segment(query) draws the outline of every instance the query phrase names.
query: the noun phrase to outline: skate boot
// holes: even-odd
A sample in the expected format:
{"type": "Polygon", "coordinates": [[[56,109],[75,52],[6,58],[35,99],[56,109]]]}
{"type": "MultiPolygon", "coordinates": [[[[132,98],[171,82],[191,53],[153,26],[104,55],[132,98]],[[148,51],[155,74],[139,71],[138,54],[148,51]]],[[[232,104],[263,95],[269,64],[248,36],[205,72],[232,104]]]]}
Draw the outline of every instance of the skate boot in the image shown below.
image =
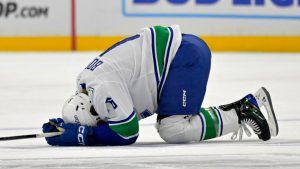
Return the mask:
{"type": "Polygon", "coordinates": [[[257,100],[258,105],[261,111],[263,111],[264,108],[266,110],[268,119],[267,120],[269,127],[271,135],[272,136],[277,136],[279,131],[279,129],[277,121],[274,110],[271,99],[271,97],[268,91],[263,87],[262,87],[254,94],[256,100],[257,100]]]}
{"type": "Polygon", "coordinates": [[[251,93],[240,100],[230,104],[219,106],[219,108],[225,111],[232,110],[230,109],[235,109],[236,112],[238,117],[238,122],[240,125],[240,129],[236,132],[234,133],[236,136],[239,131],[240,133],[240,141],[242,137],[243,129],[249,137],[251,134],[249,130],[247,129],[246,125],[250,126],[253,129],[254,133],[258,135],[259,139],[266,141],[270,139],[271,138],[271,133],[273,133],[272,135],[277,135],[278,131],[277,123],[275,115],[272,106],[271,101],[268,93],[263,87],[256,92],[256,99],[251,93]],[[265,106],[270,108],[267,108],[267,113],[273,118],[268,118],[270,119],[274,119],[269,122],[266,119],[260,109],[260,106],[265,106]],[[272,128],[271,131],[269,126],[273,127],[272,128]],[[267,101],[262,101],[265,100],[267,101]]]}

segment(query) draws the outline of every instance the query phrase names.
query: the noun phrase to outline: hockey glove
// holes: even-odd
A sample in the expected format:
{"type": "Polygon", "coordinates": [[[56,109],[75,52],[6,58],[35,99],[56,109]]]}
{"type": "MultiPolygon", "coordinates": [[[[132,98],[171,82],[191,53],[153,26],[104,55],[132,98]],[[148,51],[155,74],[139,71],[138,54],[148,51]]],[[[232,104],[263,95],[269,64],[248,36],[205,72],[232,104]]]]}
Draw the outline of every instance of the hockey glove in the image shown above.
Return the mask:
{"type": "Polygon", "coordinates": [[[50,119],[48,123],[43,124],[43,131],[44,133],[51,132],[63,131],[63,134],[62,134],[58,136],[50,137],[46,138],[46,140],[49,145],[68,146],[86,145],[90,145],[92,141],[91,139],[93,134],[93,130],[92,127],[84,126],[82,126],[78,124],[67,124],[60,118],[56,118],[58,119],[50,119]]]}

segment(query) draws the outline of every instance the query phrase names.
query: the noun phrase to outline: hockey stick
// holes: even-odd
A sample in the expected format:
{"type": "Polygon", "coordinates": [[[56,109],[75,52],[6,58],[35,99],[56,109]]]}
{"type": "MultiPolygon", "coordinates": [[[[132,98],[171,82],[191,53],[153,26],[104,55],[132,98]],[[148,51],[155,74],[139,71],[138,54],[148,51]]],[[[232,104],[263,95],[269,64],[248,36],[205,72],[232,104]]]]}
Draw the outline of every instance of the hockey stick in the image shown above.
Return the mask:
{"type": "Polygon", "coordinates": [[[14,136],[4,137],[0,137],[0,141],[4,141],[15,140],[24,139],[35,138],[50,137],[61,135],[64,132],[52,132],[48,133],[35,134],[23,135],[14,136]]]}

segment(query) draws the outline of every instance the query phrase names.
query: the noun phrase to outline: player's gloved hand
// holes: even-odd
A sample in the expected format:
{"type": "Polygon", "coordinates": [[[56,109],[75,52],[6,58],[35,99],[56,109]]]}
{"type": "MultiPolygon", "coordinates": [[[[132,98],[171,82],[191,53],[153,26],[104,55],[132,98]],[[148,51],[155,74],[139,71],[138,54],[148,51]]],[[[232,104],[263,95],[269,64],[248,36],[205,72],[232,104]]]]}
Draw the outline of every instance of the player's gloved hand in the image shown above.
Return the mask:
{"type": "Polygon", "coordinates": [[[42,129],[43,127],[43,131],[44,133],[53,132],[57,132],[59,131],[57,127],[60,123],[64,123],[63,119],[59,118],[53,118],[55,119],[50,119],[49,122],[45,123],[44,122],[42,129]]]}
{"type": "Polygon", "coordinates": [[[91,145],[93,141],[92,140],[93,131],[92,127],[84,126],[82,126],[78,124],[67,124],[60,118],[56,118],[58,119],[50,119],[48,123],[43,124],[43,131],[44,133],[49,132],[55,132],[64,130],[62,135],[51,137],[46,138],[47,143],[50,145],[68,146],[85,145],[91,145]]]}

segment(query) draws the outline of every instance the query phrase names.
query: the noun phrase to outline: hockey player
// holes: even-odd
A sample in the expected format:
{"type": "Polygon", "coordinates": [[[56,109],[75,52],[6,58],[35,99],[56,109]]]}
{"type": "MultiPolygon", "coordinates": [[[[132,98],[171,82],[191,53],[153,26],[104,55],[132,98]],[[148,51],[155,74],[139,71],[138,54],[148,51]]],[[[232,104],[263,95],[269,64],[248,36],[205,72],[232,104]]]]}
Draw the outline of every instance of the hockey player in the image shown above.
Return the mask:
{"type": "Polygon", "coordinates": [[[139,120],[157,113],[157,119],[156,128],[162,139],[169,143],[182,143],[197,142],[222,136],[232,132],[235,139],[239,132],[241,137],[244,130],[248,136],[250,131],[244,126],[249,125],[260,139],[265,141],[278,134],[278,127],[269,93],[263,87],[254,95],[250,94],[236,102],[216,107],[200,108],[205,94],[211,63],[211,53],[205,42],[196,36],[189,34],[182,34],[179,27],[175,25],[170,27],[156,26],[142,29],[141,33],[118,42],[97,57],[79,74],[77,81],[77,93],[68,100],[63,107],[63,118],[52,119],[43,125],[43,132],[63,131],[63,135],[46,138],[48,144],[65,146],[84,145],[128,145],[134,143],[138,137],[139,131],[139,120]],[[269,119],[265,118],[261,111],[262,106],[266,108],[269,119]]]}

